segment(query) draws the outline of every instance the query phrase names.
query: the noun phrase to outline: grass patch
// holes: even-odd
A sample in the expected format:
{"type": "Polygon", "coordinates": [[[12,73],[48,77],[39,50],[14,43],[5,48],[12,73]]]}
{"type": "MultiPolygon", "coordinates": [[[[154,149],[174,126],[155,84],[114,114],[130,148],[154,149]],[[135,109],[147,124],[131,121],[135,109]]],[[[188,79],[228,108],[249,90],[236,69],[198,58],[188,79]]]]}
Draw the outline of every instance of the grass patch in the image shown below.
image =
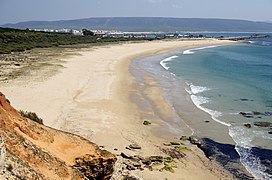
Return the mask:
{"type": "Polygon", "coordinates": [[[188,139],[187,138],[186,136],[181,136],[180,140],[184,141],[188,139]]]}
{"type": "Polygon", "coordinates": [[[174,142],[170,142],[171,145],[180,145],[180,143],[178,142],[172,141],[174,142]]]}
{"type": "Polygon", "coordinates": [[[176,172],[174,170],[171,166],[165,166],[164,169],[165,170],[170,172],[172,173],[176,172]]]}
{"type": "Polygon", "coordinates": [[[190,135],[189,140],[191,144],[195,144],[199,141],[197,139],[191,136],[190,135]]]}
{"type": "Polygon", "coordinates": [[[169,163],[173,162],[173,158],[169,156],[167,157],[165,157],[164,160],[165,163],[169,163]]]}
{"type": "Polygon", "coordinates": [[[185,146],[175,146],[175,149],[178,150],[182,151],[185,150],[191,150],[189,149],[185,146]]]}
{"type": "Polygon", "coordinates": [[[27,118],[40,124],[43,124],[43,120],[37,116],[37,114],[33,112],[29,112],[20,110],[19,112],[22,116],[27,118]]]}

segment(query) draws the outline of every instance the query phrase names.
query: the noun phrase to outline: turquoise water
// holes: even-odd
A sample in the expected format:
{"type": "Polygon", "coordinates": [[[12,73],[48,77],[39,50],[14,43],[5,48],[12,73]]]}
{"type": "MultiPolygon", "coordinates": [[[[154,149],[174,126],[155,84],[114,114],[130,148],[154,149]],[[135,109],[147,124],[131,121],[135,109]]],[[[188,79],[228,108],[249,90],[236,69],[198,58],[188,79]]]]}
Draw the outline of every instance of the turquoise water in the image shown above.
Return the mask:
{"type": "MultiPolygon", "coordinates": [[[[258,127],[253,124],[257,122],[272,122],[272,39],[261,39],[257,40],[247,41],[247,44],[242,44],[223,46],[198,48],[184,51],[183,53],[178,53],[162,61],[161,64],[164,68],[178,78],[185,80],[187,84],[186,90],[189,94],[194,104],[200,109],[211,115],[212,119],[228,127],[230,135],[236,144],[236,150],[240,156],[240,161],[253,176],[257,179],[272,179],[271,168],[271,159],[267,159],[268,165],[262,163],[261,158],[252,152],[252,147],[259,147],[265,149],[272,149],[272,134],[268,133],[272,131],[271,127],[258,127]],[[244,123],[250,123],[252,128],[245,128],[244,123]]],[[[271,158],[272,154],[267,154],[267,158],[271,158]]]]}

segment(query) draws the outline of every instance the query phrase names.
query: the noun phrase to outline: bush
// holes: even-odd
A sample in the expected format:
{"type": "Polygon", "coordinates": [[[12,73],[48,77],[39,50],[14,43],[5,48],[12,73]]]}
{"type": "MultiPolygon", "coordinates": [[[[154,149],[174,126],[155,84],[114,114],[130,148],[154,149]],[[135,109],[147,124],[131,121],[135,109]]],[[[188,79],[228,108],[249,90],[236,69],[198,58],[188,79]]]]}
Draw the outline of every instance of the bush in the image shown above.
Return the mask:
{"type": "Polygon", "coordinates": [[[37,116],[37,114],[33,112],[29,112],[20,110],[19,112],[22,116],[27,118],[40,124],[43,124],[43,120],[37,116]]]}
{"type": "Polygon", "coordinates": [[[147,120],[144,120],[143,125],[148,125],[152,123],[147,120]]]}
{"type": "Polygon", "coordinates": [[[170,157],[165,157],[164,160],[165,163],[169,163],[173,162],[173,158],[169,156],[170,157]]]}
{"type": "Polygon", "coordinates": [[[187,137],[185,136],[181,136],[180,140],[184,140],[183,141],[187,140],[187,137]]]}
{"type": "Polygon", "coordinates": [[[190,150],[185,146],[175,146],[175,149],[178,150],[182,151],[185,150],[190,150]]]}
{"type": "Polygon", "coordinates": [[[165,166],[164,169],[165,170],[170,172],[173,173],[175,172],[173,168],[169,166],[165,166]]]}

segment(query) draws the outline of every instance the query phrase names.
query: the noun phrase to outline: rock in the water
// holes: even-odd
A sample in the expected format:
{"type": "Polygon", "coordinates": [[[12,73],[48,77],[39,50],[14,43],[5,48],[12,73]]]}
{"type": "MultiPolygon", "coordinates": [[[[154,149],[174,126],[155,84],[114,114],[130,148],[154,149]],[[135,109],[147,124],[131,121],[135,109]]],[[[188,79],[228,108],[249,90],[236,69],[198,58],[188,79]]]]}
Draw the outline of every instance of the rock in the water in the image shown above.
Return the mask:
{"type": "Polygon", "coordinates": [[[272,131],[269,131],[268,134],[272,134],[272,131]]]}
{"type": "Polygon", "coordinates": [[[251,128],[251,124],[247,123],[243,125],[246,126],[244,127],[251,128]]]}
{"type": "Polygon", "coordinates": [[[131,144],[130,143],[129,148],[134,149],[141,149],[141,147],[137,144],[133,143],[135,144],[131,144]]]}
{"type": "Polygon", "coordinates": [[[272,116],[272,112],[265,112],[264,115],[267,116],[272,116]]]}
{"type": "Polygon", "coordinates": [[[272,127],[272,123],[268,122],[255,122],[254,124],[255,126],[264,127],[272,127]]]}
{"type": "Polygon", "coordinates": [[[263,115],[261,112],[253,111],[253,115],[263,115]]]}

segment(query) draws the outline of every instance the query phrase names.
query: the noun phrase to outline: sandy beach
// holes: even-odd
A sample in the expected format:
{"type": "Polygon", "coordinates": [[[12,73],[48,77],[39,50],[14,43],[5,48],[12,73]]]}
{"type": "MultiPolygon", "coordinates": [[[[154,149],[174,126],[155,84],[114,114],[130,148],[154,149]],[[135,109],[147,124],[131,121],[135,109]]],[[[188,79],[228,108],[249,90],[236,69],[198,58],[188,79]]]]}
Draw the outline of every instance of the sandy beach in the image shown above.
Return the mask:
{"type": "MultiPolygon", "coordinates": [[[[130,155],[139,155],[144,156],[159,155],[166,156],[162,149],[166,148],[163,144],[172,141],[178,141],[179,137],[185,133],[187,127],[179,132],[172,132],[168,130],[162,131],[160,135],[153,132],[157,129],[162,129],[166,125],[160,120],[160,116],[171,120],[172,114],[172,108],[162,94],[162,90],[157,82],[151,77],[145,77],[145,82],[152,86],[144,91],[152,102],[146,102],[140,90],[141,84],[138,84],[134,76],[130,73],[129,69],[131,61],[137,57],[159,54],[178,49],[188,49],[194,47],[214,45],[229,44],[229,41],[222,41],[211,39],[204,40],[190,40],[156,41],[132,43],[125,43],[91,47],[78,52],[74,55],[64,57],[58,60],[61,65],[51,76],[47,75],[46,78],[40,79],[33,75],[29,75],[22,78],[0,82],[0,89],[12,103],[15,109],[35,112],[44,120],[44,124],[51,127],[76,134],[86,138],[103,148],[117,155],[123,152],[130,155]],[[125,148],[134,142],[142,148],[138,150],[130,150],[125,148]],[[143,121],[147,119],[153,124],[146,126],[143,125],[143,121]],[[152,108],[151,103],[157,108],[152,108]],[[161,114],[156,117],[155,114],[161,114]]],[[[233,179],[233,176],[221,167],[215,162],[207,159],[202,151],[188,142],[183,142],[190,150],[185,151],[186,157],[179,160],[175,160],[175,173],[171,173],[166,171],[151,170],[147,169],[130,171],[123,170],[124,166],[123,160],[119,155],[116,167],[116,171],[112,179],[120,179],[122,174],[127,173],[143,179],[187,179],[191,180],[196,179],[233,179]]],[[[37,69],[37,76],[42,76],[37,69]]]]}

